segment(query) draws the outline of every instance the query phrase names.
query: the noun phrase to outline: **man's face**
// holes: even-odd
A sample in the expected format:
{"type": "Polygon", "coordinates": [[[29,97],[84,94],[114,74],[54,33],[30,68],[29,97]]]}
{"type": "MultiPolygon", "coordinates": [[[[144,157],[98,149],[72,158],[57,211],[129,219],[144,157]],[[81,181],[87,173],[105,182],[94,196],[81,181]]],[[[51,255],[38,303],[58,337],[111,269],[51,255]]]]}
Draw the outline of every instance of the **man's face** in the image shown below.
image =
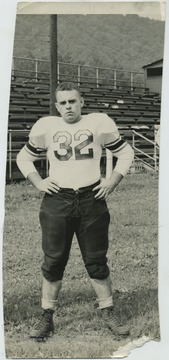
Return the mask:
{"type": "Polygon", "coordinates": [[[58,91],[57,94],[57,101],[55,104],[57,109],[63,118],[67,123],[74,123],[78,122],[81,118],[81,109],[83,106],[84,102],[77,90],[65,90],[63,91],[58,91]]]}

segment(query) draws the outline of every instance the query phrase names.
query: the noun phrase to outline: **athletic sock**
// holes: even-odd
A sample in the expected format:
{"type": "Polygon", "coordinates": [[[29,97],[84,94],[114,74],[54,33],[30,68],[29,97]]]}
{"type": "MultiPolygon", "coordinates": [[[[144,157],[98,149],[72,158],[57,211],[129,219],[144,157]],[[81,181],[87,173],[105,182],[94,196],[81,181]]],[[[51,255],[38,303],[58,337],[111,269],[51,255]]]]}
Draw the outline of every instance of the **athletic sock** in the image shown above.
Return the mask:
{"type": "Polygon", "coordinates": [[[105,279],[91,279],[91,283],[95,291],[100,309],[108,307],[113,306],[113,300],[111,284],[110,278],[109,276],[105,279]]]}
{"type": "Polygon", "coordinates": [[[51,300],[42,298],[41,301],[42,308],[45,310],[47,309],[51,309],[55,310],[55,308],[57,304],[58,300],[51,300]]]}
{"type": "Polygon", "coordinates": [[[42,297],[41,302],[43,310],[44,309],[55,309],[58,300],[58,296],[61,288],[62,282],[61,280],[50,282],[44,278],[43,277],[42,293],[42,297]]]}
{"type": "Polygon", "coordinates": [[[111,295],[110,297],[102,299],[98,299],[99,307],[101,309],[102,309],[113,306],[113,299],[111,295]]]}

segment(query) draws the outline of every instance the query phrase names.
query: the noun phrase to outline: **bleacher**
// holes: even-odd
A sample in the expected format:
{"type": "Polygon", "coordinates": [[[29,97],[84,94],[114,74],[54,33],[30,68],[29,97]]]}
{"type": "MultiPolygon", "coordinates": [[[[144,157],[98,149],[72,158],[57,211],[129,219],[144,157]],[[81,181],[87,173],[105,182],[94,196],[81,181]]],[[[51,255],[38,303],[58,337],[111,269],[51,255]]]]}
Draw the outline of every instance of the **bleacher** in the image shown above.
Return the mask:
{"type": "MultiPolygon", "coordinates": [[[[85,104],[82,110],[82,114],[87,114],[93,112],[103,112],[108,114],[116,123],[122,135],[131,143],[132,141],[132,130],[134,129],[138,131],[148,138],[154,141],[154,127],[160,124],[160,110],[161,102],[159,94],[149,92],[148,89],[138,88],[131,90],[127,88],[121,89],[114,89],[113,86],[105,86],[88,83],[82,83],[80,87],[85,101],[85,104]]],[[[9,137],[12,137],[10,148],[8,150],[7,179],[15,179],[20,177],[20,173],[17,169],[15,162],[16,156],[19,150],[27,140],[28,136],[28,131],[39,118],[49,114],[50,104],[50,84],[46,82],[17,81],[16,79],[11,81],[11,87],[9,111],[9,121],[8,125],[9,131],[9,137]],[[9,156],[11,156],[11,160],[9,165],[9,156]]],[[[140,138],[134,137],[138,146],[149,154],[153,153],[153,145],[149,144],[145,144],[145,140],[140,138]]],[[[42,165],[40,160],[39,166],[42,165]]]]}

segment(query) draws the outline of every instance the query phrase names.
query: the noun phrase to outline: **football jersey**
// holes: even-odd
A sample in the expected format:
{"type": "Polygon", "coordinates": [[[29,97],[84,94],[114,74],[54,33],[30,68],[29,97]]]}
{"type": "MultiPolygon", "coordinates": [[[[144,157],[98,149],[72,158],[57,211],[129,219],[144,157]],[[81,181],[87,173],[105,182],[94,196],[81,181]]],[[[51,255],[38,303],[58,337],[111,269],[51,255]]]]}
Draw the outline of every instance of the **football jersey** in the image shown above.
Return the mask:
{"type": "Polygon", "coordinates": [[[75,189],[86,186],[96,182],[100,177],[100,161],[103,147],[107,147],[114,152],[118,151],[127,145],[125,141],[121,139],[119,132],[114,121],[105,114],[97,113],[93,113],[91,114],[85,115],[76,123],[70,124],[64,121],[62,117],[52,116],[44,117],[38,120],[32,128],[29,137],[29,142],[25,147],[26,151],[37,158],[40,152],[46,150],[49,163],[49,176],[51,180],[55,180],[60,187],[73,188],[75,189]]]}

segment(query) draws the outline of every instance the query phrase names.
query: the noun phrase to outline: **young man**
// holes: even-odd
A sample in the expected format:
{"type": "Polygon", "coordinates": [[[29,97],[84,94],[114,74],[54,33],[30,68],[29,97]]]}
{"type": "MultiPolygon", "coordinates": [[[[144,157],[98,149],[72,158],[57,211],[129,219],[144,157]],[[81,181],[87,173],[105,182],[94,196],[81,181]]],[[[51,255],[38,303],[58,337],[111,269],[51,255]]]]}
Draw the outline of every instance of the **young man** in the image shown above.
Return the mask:
{"type": "Polygon", "coordinates": [[[114,313],[111,286],[107,262],[108,238],[108,230],[110,217],[105,200],[116,187],[129,170],[134,156],[132,148],[120,136],[114,121],[105,114],[99,113],[94,113],[82,116],[81,111],[84,101],[77,86],[71,83],[61,83],[56,90],[56,105],[61,117],[49,116],[39,119],[31,130],[28,144],[23,147],[17,157],[17,164],[24,176],[40,191],[45,192],[40,211],[40,220],[42,231],[42,247],[44,254],[44,260],[42,266],[43,279],[42,292],[42,306],[43,312],[41,318],[29,336],[38,340],[47,338],[54,329],[53,314],[56,306],[64,272],[69,256],[73,234],[76,234],[84,263],[97,297],[103,320],[112,331],[120,336],[129,334],[128,326],[122,326],[118,321],[114,313]],[[117,158],[117,163],[109,179],[100,179],[100,161],[103,147],[107,148],[113,152],[117,158]],[[42,179],[34,166],[34,162],[42,150],[47,150],[47,155],[50,164],[49,177],[42,179]]]}

